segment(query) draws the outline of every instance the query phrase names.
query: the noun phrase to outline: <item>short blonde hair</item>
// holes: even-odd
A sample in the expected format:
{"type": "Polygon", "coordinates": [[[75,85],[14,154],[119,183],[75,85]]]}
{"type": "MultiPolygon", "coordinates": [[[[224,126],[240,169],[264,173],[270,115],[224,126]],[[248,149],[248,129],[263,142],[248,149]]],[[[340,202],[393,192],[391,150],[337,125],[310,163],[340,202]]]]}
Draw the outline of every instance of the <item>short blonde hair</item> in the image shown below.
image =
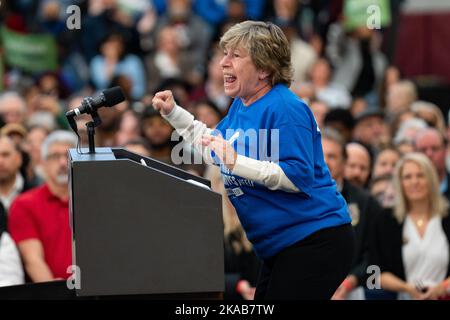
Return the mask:
{"type": "Polygon", "coordinates": [[[277,26],[270,22],[250,21],[244,21],[233,26],[220,38],[220,46],[222,49],[229,48],[234,49],[240,46],[246,49],[257,69],[265,71],[269,73],[272,86],[281,83],[290,86],[293,76],[293,70],[291,62],[291,54],[289,42],[281,29],[277,26]]]}
{"type": "Polygon", "coordinates": [[[401,177],[404,166],[407,162],[412,162],[418,165],[421,169],[428,183],[429,191],[429,201],[431,214],[443,217],[448,215],[448,202],[440,193],[438,176],[435,168],[427,156],[421,153],[412,152],[412,153],[407,154],[397,163],[394,175],[393,181],[396,198],[394,209],[394,215],[399,223],[403,222],[410,207],[407,200],[402,186],[401,177]]]}

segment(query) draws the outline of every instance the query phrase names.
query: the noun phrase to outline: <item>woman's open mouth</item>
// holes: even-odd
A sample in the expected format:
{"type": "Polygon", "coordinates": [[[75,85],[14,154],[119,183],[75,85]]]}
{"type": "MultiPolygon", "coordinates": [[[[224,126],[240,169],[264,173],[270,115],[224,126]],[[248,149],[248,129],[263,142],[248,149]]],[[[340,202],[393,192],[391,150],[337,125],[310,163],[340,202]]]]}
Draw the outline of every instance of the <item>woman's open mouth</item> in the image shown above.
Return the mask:
{"type": "Polygon", "coordinates": [[[237,78],[235,76],[231,75],[224,75],[224,82],[225,86],[229,85],[235,82],[237,78]]]}

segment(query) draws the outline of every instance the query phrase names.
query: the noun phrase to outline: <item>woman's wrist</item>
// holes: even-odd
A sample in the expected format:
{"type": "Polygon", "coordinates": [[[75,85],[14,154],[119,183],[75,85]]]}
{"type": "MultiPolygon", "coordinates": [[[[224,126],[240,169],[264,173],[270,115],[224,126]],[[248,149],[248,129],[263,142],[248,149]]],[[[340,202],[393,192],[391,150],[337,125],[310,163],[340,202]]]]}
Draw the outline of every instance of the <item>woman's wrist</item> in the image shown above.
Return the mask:
{"type": "Polygon", "coordinates": [[[179,106],[175,103],[173,107],[167,114],[163,113],[162,114],[163,117],[169,119],[175,114],[176,110],[179,106]]]}

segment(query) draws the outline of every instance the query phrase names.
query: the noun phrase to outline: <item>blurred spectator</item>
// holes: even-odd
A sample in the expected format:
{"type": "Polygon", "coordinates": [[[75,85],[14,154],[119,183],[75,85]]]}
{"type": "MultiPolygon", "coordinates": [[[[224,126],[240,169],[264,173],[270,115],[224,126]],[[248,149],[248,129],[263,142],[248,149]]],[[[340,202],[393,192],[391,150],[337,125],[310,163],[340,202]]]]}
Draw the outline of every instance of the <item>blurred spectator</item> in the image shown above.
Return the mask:
{"type": "Polygon", "coordinates": [[[225,278],[226,282],[225,295],[225,299],[253,300],[256,288],[256,284],[258,273],[260,266],[260,260],[256,257],[251,244],[248,240],[236,214],[233,210],[228,210],[228,216],[224,215],[225,267],[225,278]]]}
{"type": "Polygon", "coordinates": [[[353,117],[357,117],[360,114],[365,111],[369,108],[367,101],[364,98],[360,97],[355,97],[352,101],[350,108],[350,111],[353,116],[353,117]]]}
{"type": "Polygon", "coordinates": [[[352,138],[355,121],[349,110],[339,108],[335,109],[329,111],[325,116],[324,121],[324,126],[333,128],[339,132],[342,135],[346,142],[351,142],[352,138]]]}
{"type": "Polygon", "coordinates": [[[312,112],[319,127],[319,128],[323,128],[324,126],[324,122],[326,114],[329,112],[329,108],[327,104],[325,102],[317,100],[313,100],[309,102],[309,106],[312,112]]]}
{"type": "Polygon", "coordinates": [[[393,139],[394,146],[397,148],[402,156],[410,152],[414,151],[414,147],[413,143],[417,132],[426,128],[427,128],[427,125],[422,119],[412,118],[411,119],[404,121],[401,125],[393,139]]]}
{"type": "Polygon", "coordinates": [[[140,99],[145,93],[146,78],[143,65],[139,57],[133,54],[126,53],[127,49],[124,37],[118,33],[112,33],[107,35],[100,45],[100,54],[93,58],[90,65],[91,77],[96,89],[102,90],[110,86],[111,82],[116,75],[120,75],[128,77],[132,84],[131,94],[133,99],[140,99]]]}
{"type": "Polygon", "coordinates": [[[272,1],[268,1],[267,10],[267,15],[270,21],[281,27],[292,26],[300,37],[308,43],[318,56],[322,56],[323,46],[323,41],[321,37],[318,33],[322,33],[322,27],[328,23],[331,15],[330,4],[326,1],[319,2],[315,1],[280,0],[279,0],[274,0],[272,1]]]}
{"type": "Polygon", "coordinates": [[[63,32],[66,30],[66,24],[60,13],[62,12],[62,10],[60,2],[55,0],[45,0],[40,2],[41,7],[39,8],[40,16],[39,18],[42,31],[52,34],[56,38],[63,32]]]}
{"type": "Polygon", "coordinates": [[[414,114],[411,110],[406,110],[395,115],[390,121],[389,126],[390,124],[390,132],[392,137],[393,137],[397,134],[400,127],[405,121],[416,118],[414,114]]]}
{"type": "Polygon", "coordinates": [[[400,153],[395,148],[387,147],[381,150],[380,150],[376,157],[372,173],[373,180],[379,176],[388,175],[393,175],[396,163],[400,160],[400,153]]]}
{"type": "Polygon", "coordinates": [[[448,295],[450,269],[449,256],[450,220],[448,216],[448,202],[440,195],[437,175],[430,160],[422,154],[412,153],[405,156],[398,164],[394,177],[394,183],[396,194],[395,207],[378,216],[375,222],[370,254],[370,264],[378,266],[381,270],[381,288],[398,293],[400,299],[437,299],[448,295]]]}
{"type": "Polygon", "coordinates": [[[10,205],[19,194],[28,190],[29,186],[19,171],[22,163],[22,155],[15,143],[7,136],[2,135],[0,138],[0,286],[23,284],[24,278],[21,260],[15,244],[12,240],[7,230],[8,213],[10,205]]]}
{"type": "Polygon", "coordinates": [[[17,144],[15,144],[12,139],[7,136],[0,136],[0,207],[0,211],[8,212],[11,204],[18,195],[23,192],[28,190],[30,187],[27,182],[21,174],[20,170],[22,163],[22,155],[17,144]]]}
{"type": "MultiPolygon", "coordinates": [[[[248,18],[256,20],[262,17],[266,0],[230,0],[226,1],[208,0],[193,0],[193,8],[194,12],[211,24],[215,25],[221,22],[225,19],[230,19],[231,16],[229,11],[235,9],[230,9],[230,7],[238,4],[243,7],[243,18],[248,18]]],[[[167,10],[167,0],[152,0],[160,15],[167,10]]]]}
{"type": "Polygon", "coordinates": [[[3,126],[0,130],[0,135],[9,137],[13,142],[15,145],[20,146],[23,142],[27,135],[27,131],[25,127],[23,125],[15,123],[11,123],[3,126]]]}
{"type": "Polygon", "coordinates": [[[6,92],[1,94],[0,99],[0,115],[6,124],[13,123],[24,124],[26,116],[26,112],[27,108],[25,100],[17,93],[12,91],[10,92],[6,92]]]}
{"type": "Polygon", "coordinates": [[[315,51],[308,43],[304,41],[295,34],[289,34],[294,32],[292,27],[289,29],[285,28],[285,32],[291,45],[291,57],[292,65],[294,69],[294,76],[293,78],[295,82],[300,83],[306,81],[309,73],[317,58],[317,55],[315,51]]]}
{"type": "Polygon", "coordinates": [[[131,79],[125,75],[117,75],[112,78],[112,79],[109,85],[109,87],[117,87],[115,86],[121,87],[125,100],[131,103],[135,102],[134,101],[132,94],[133,87],[131,79]]]}
{"type": "Polygon", "coordinates": [[[212,31],[208,24],[203,21],[199,16],[192,12],[192,0],[167,0],[167,12],[158,19],[158,22],[155,35],[158,35],[163,27],[170,26],[174,27],[176,30],[176,40],[182,51],[192,59],[194,69],[201,68],[205,65],[207,53],[212,35],[212,31]]]}
{"type": "Polygon", "coordinates": [[[349,109],[351,102],[351,96],[346,90],[346,89],[337,84],[330,83],[331,71],[330,65],[326,59],[320,58],[312,65],[309,76],[310,80],[310,83],[305,83],[294,89],[301,98],[310,98],[314,96],[319,100],[325,102],[331,108],[340,108],[349,109]]]}
{"type": "Polygon", "coordinates": [[[370,148],[373,153],[376,153],[381,147],[389,142],[390,138],[388,134],[388,129],[384,121],[384,113],[376,109],[371,108],[366,110],[359,114],[355,119],[355,126],[353,132],[353,140],[365,145],[366,147],[370,148]]]}
{"type": "Polygon", "coordinates": [[[406,80],[403,80],[393,84],[388,88],[386,102],[386,110],[391,117],[409,109],[411,105],[417,98],[417,92],[414,84],[410,81],[406,80]]]}
{"type": "Polygon", "coordinates": [[[175,100],[179,105],[187,106],[187,110],[191,112],[193,110],[190,108],[191,102],[191,97],[190,93],[192,92],[192,88],[189,83],[183,80],[175,78],[169,78],[162,82],[159,88],[157,88],[155,92],[166,90],[169,90],[173,92],[175,100]]]}
{"type": "Polygon", "coordinates": [[[140,137],[140,128],[139,119],[135,113],[131,110],[126,110],[123,114],[120,121],[119,128],[116,134],[116,139],[115,144],[118,146],[123,146],[127,141],[134,140],[140,137]]]}
{"type": "Polygon", "coordinates": [[[142,138],[137,138],[132,140],[127,141],[124,145],[124,148],[129,151],[146,157],[151,157],[150,148],[147,142],[142,138]]]}
{"type": "Polygon", "coordinates": [[[387,93],[389,89],[393,84],[397,83],[401,80],[401,76],[400,71],[396,66],[392,65],[390,65],[385,69],[384,73],[384,77],[380,87],[379,94],[379,104],[382,110],[386,110],[386,101],[387,93]]]}
{"type": "Polygon", "coordinates": [[[30,159],[29,165],[26,169],[26,179],[31,185],[36,186],[41,185],[44,181],[44,171],[42,166],[41,149],[42,144],[49,132],[45,127],[36,126],[31,128],[28,133],[22,146],[25,152],[29,155],[30,159]]]}
{"type": "Polygon", "coordinates": [[[173,144],[171,140],[173,128],[171,126],[166,120],[162,118],[158,111],[152,108],[147,108],[144,112],[141,119],[141,134],[150,146],[150,153],[151,157],[163,162],[170,164],[172,164],[171,153],[173,144]]]}
{"type": "Polygon", "coordinates": [[[424,154],[429,158],[436,169],[441,193],[448,199],[450,199],[450,186],[449,188],[450,175],[447,171],[446,166],[446,161],[447,139],[437,130],[433,128],[427,128],[419,131],[415,137],[414,142],[415,151],[420,152],[424,154]]]}
{"type": "MultiPolygon", "coordinates": [[[[65,109],[64,105],[65,101],[59,99],[58,95],[60,91],[56,86],[51,85],[42,90],[49,90],[49,92],[39,90],[39,93],[34,95],[30,98],[30,102],[28,106],[28,113],[26,122],[28,127],[41,124],[40,121],[47,126],[48,130],[54,130],[57,126],[65,130],[67,127],[67,121],[65,117],[65,109]]],[[[50,76],[47,77],[52,81],[56,81],[50,76]]]]}
{"type": "Polygon", "coordinates": [[[63,99],[67,98],[68,92],[67,88],[65,88],[63,80],[59,77],[57,73],[51,72],[45,72],[41,74],[37,80],[37,85],[39,90],[42,95],[50,95],[57,98],[63,99]]]}
{"type": "Polygon", "coordinates": [[[195,92],[193,96],[199,96],[208,100],[216,104],[221,111],[221,113],[225,113],[230,105],[231,99],[224,92],[224,82],[222,69],[220,65],[220,61],[223,57],[223,51],[215,45],[212,50],[212,55],[207,65],[207,75],[204,86],[200,92],[195,92]]]}
{"type": "Polygon", "coordinates": [[[338,189],[346,200],[352,219],[352,224],[354,228],[356,239],[355,255],[350,273],[334,294],[333,299],[342,300],[342,299],[359,300],[364,299],[364,291],[362,286],[365,286],[368,263],[369,233],[372,227],[374,217],[382,211],[381,207],[371,195],[360,187],[354,185],[344,178],[346,155],[345,142],[340,134],[333,129],[325,128],[322,132],[322,144],[325,160],[332,176],[336,182],[338,189]]]}
{"type": "MultiPolygon", "coordinates": [[[[128,107],[128,103],[129,102],[125,101],[111,108],[99,108],[98,113],[102,121],[101,125],[96,128],[95,139],[96,146],[103,147],[111,147],[115,146],[116,142],[116,135],[119,128],[121,118],[123,113],[128,107]]],[[[87,126],[83,125],[84,129],[85,130],[87,126]]]]}
{"type": "Polygon", "coordinates": [[[209,128],[215,128],[222,118],[222,114],[217,106],[213,102],[209,101],[201,101],[193,105],[195,119],[204,123],[209,128]]]}
{"type": "Polygon", "coordinates": [[[385,174],[383,175],[374,176],[371,180],[370,187],[370,193],[378,202],[383,208],[393,208],[395,201],[395,193],[392,180],[393,176],[392,174],[385,174]]]}
{"type": "Polygon", "coordinates": [[[250,1],[240,0],[230,0],[229,2],[228,0],[227,12],[228,16],[226,21],[228,25],[229,24],[240,22],[246,20],[247,14],[247,3],[245,3],[250,1]]]}
{"type": "Polygon", "coordinates": [[[428,126],[437,129],[444,137],[446,134],[446,129],[444,117],[440,108],[434,104],[429,102],[423,101],[416,101],[411,104],[411,110],[417,118],[423,119],[428,125],[428,126]]]}
{"type": "Polygon", "coordinates": [[[49,135],[43,143],[41,153],[46,179],[46,184],[31,190],[17,197],[11,207],[9,218],[9,229],[12,237],[17,244],[23,260],[26,272],[33,282],[51,281],[58,278],[67,278],[71,275],[66,271],[72,263],[72,237],[69,222],[68,195],[68,183],[67,150],[76,146],[77,140],[75,134],[65,131],[55,131],[49,135]]]}
{"type": "Polygon", "coordinates": [[[189,52],[184,52],[180,42],[177,27],[169,25],[160,29],[157,38],[157,46],[155,54],[148,57],[145,62],[150,77],[149,88],[151,92],[155,91],[161,84],[163,80],[173,78],[179,78],[192,84],[197,84],[200,80],[202,76],[195,68],[196,66],[196,62],[189,52]]]}
{"type": "Polygon", "coordinates": [[[364,97],[372,107],[378,104],[376,92],[382,81],[384,71],[387,64],[385,56],[380,50],[380,42],[379,35],[376,31],[365,26],[358,27],[347,35],[344,34],[342,26],[338,24],[334,24],[330,26],[327,38],[328,42],[326,50],[327,55],[335,69],[335,72],[332,81],[344,87],[354,96],[364,97]]]}
{"type": "Polygon", "coordinates": [[[82,30],[88,30],[88,32],[81,32],[79,41],[83,55],[89,63],[96,54],[101,43],[109,34],[119,33],[125,36],[127,40],[127,49],[129,52],[136,53],[140,51],[139,42],[139,34],[136,28],[136,23],[132,16],[122,8],[117,0],[89,0],[87,14],[82,15],[82,30]]]}
{"type": "MultiPolygon", "coordinates": [[[[227,12],[227,16],[226,20],[224,20],[222,24],[220,24],[214,38],[217,39],[229,29],[233,25],[237,23],[242,22],[246,19],[246,4],[245,0],[229,0],[227,6],[226,10],[227,12]]],[[[253,0],[249,1],[257,2],[253,0]]]]}
{"type": "Polygon", "coordinates": [[[32,113],[26,122],[27,127],[32,127],[39,126],[45,128],[49,133],[57,128],[57,124],[55,118],[50,112],[44,111],[39,111],[32,113]]]}
{"type": "Polygon", "coordinates": [[[368,182],[370,178],[371,170],[371,157],[369,152],[365,146],[355,142],[353,142],[346,145],[347,160],[346,162],[344,175],[347,180],[353,184],[360,187],[364,189],[367,187],[368,182]]]}

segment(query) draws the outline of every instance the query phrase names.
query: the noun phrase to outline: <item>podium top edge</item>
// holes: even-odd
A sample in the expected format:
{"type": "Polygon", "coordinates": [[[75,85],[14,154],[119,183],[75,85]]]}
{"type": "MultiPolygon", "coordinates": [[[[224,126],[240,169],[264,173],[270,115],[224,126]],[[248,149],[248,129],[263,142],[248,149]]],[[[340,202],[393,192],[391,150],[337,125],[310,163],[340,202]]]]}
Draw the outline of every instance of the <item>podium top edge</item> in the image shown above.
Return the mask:
{"type": "Polygon", "coordinates": [[[103,148],[96,148],[96,153],[92,154],[89,153],[89,149],[87,148],[81,148],[81,153],[75,148],[69,148],[68,152],[72,161],[84,161],[107,160],[115,160],[116,158],[111,148],[105,148],[107,147],[103,148]]]}

